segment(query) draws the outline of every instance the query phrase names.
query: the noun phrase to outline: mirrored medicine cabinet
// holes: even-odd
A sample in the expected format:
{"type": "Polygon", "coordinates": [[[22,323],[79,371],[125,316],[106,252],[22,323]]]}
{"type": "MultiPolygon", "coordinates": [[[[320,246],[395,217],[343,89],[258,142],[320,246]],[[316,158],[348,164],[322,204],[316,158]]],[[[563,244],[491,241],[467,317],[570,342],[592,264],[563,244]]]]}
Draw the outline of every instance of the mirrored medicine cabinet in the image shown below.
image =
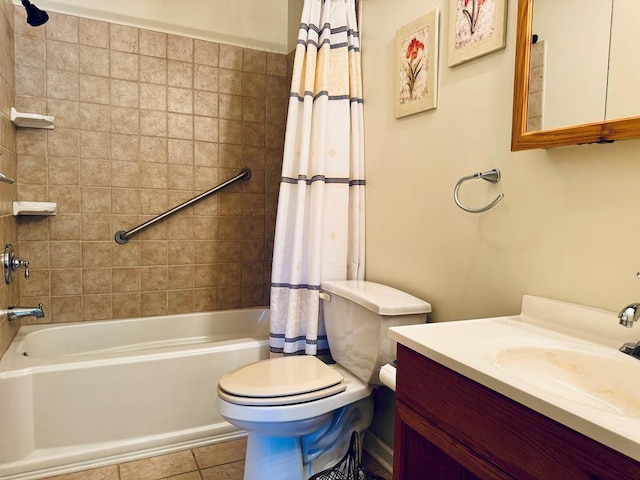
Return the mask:
{"type": "Polygon", "coordinates": [[[512,130],[512,151],[640,138],[640,64],[637,60],[637,52],[640,47],[640,28],[636,25],[640,15],[640,2],[636,0],[598,0],[586,3],[581,0],[518,0],[512,130]]]}

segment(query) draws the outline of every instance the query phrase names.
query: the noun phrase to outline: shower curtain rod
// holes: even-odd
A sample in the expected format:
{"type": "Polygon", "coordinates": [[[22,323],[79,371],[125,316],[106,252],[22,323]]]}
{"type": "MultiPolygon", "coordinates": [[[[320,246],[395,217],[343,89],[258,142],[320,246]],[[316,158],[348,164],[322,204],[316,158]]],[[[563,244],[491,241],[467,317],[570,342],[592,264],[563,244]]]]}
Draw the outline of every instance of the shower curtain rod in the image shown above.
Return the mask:
{"type": "Polygon", "coordinates": [[[241,180],[249,180],[251,177],[251,170],[248,168],[243,168],[236,176],[207,191],[206,191],[191,199],[161,214],[138,226],[128,231],[121,230],[117,232],[114,237],[116,243],[125,244],[129,241],[131,237],[154,224],[179,211],[190,206],[214,193],[215,193],[241,180]]]}

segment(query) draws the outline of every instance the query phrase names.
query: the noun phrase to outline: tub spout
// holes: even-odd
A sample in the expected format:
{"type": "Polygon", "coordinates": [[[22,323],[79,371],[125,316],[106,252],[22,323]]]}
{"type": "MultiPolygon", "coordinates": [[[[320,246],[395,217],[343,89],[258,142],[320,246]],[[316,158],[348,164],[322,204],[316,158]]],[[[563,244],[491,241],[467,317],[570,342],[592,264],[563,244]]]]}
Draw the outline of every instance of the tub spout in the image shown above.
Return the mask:
{"type": "Polygon", "coordinates": [[[39,307],[30,307],[10,306],[3,312],[7,315],[9,320],[22,317],[27,317],[32,316],[38,318],[44,318],[43,304],[39,304],[39,307]]]}

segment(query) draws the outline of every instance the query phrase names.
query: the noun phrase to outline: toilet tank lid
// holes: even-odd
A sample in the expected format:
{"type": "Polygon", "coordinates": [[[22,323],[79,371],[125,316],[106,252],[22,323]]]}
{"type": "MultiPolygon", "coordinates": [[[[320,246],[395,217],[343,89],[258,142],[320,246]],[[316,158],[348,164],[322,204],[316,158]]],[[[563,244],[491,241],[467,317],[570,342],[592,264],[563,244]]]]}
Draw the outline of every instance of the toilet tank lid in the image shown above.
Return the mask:
{"type": "Polygon", "coordinates": [[[412,295],[389,286],[362,280],[336,280],[334,281],[325,281],[321,282],[321,289],[328,293],[337,295],[354,302],[380,315],[396,315],[419,314],[427,313],[431,312],[431,305],[428,303],[412,295]]]}

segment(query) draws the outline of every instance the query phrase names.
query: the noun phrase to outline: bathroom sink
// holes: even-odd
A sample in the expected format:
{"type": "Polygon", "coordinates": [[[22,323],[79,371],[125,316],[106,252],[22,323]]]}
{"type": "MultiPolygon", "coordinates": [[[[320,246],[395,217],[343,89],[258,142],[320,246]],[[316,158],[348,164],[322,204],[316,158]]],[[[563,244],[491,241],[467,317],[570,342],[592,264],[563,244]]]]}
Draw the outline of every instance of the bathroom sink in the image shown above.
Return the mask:
{"type": "Polygon", "coordinates": [[[620,415],[640,417],[640,388],[634,379],[640,378],[640,361],[623,355],[619,352],[603,353],[567,348],[539,347],[515,347],[501,350],[497,353],[496,362],[503,371],[519,380],[552,394],[583,405],[620,415]]]}
{"type": "Polygon", "coordinates": [[[640,361],[617,350],[625,343],[636,343],[640,337],[640,330],[620,326],[616,313],[539,297],[524,295],[520,315],[424,324],[389,328],[389,337],[406,347],[529,408],[618,451],[640,461],[640,361]]]}

